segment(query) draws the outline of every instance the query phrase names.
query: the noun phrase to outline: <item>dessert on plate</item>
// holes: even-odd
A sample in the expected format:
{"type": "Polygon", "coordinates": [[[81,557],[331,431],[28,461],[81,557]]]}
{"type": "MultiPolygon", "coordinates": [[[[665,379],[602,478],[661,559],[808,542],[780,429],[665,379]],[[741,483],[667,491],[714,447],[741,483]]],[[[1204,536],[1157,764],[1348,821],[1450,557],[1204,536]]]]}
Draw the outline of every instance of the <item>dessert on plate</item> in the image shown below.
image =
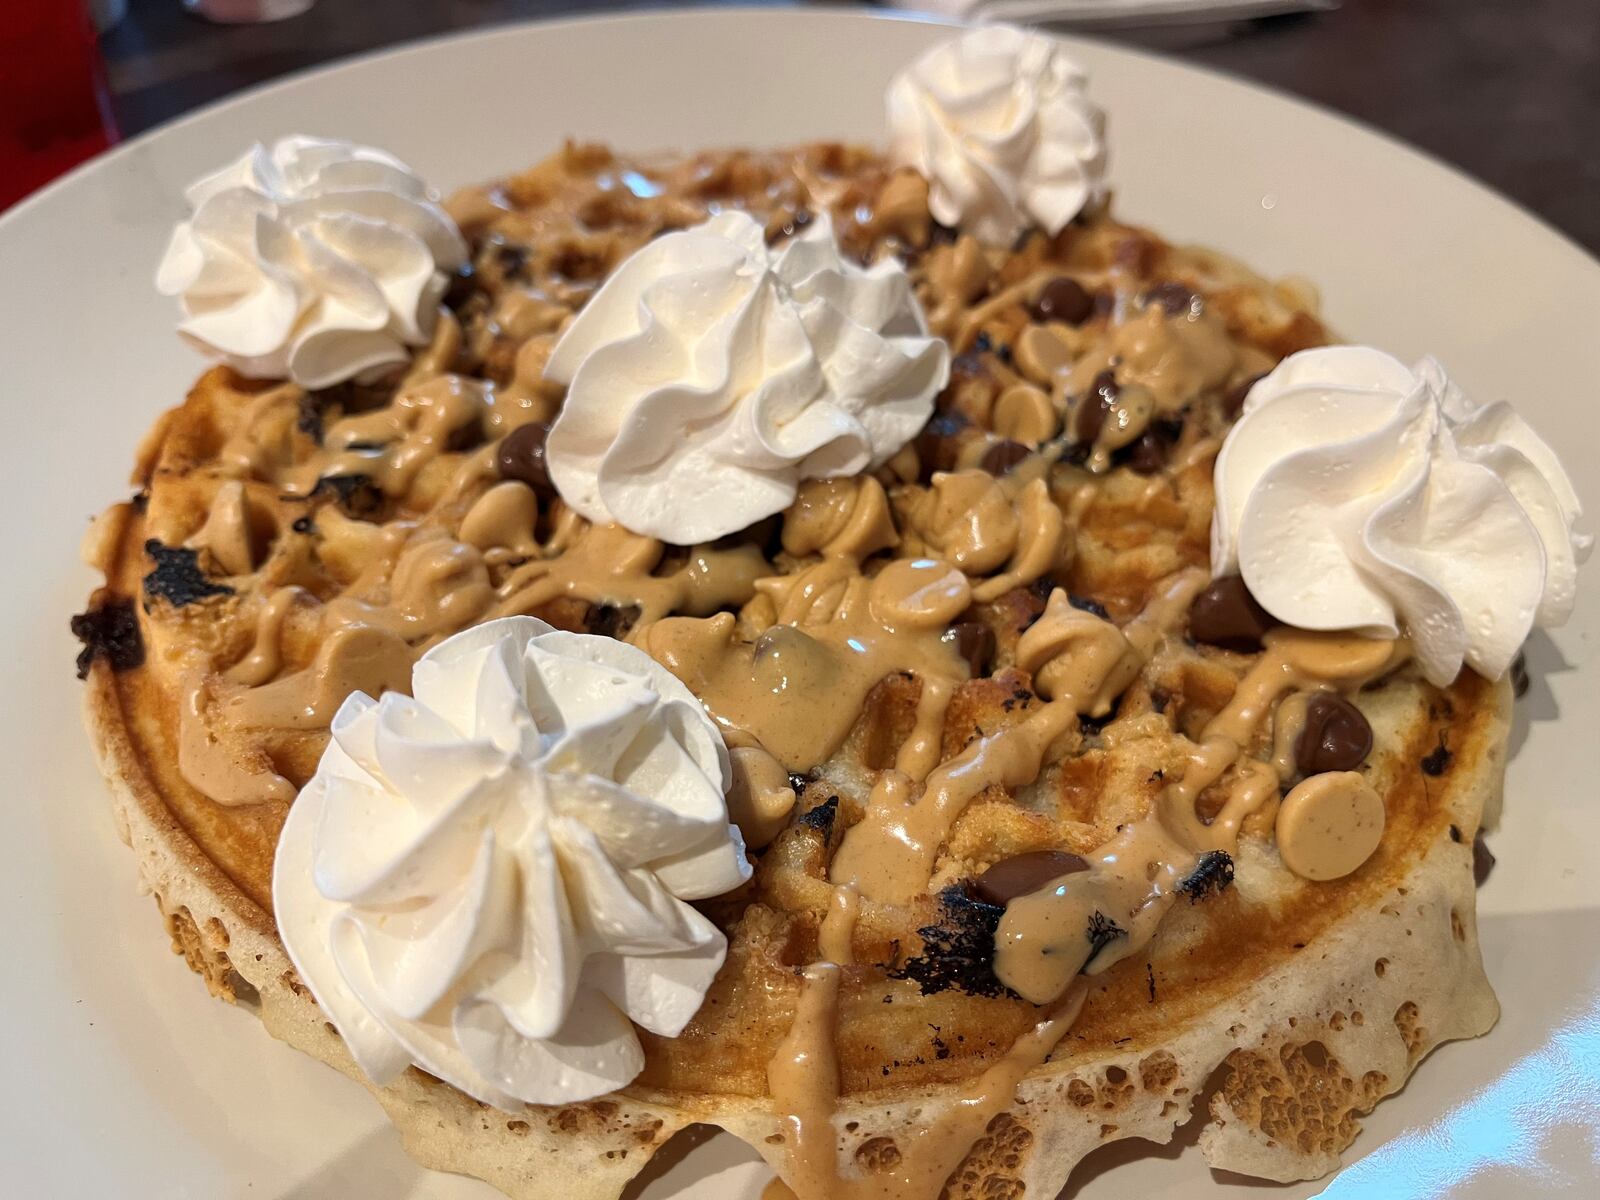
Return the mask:
{"type": "Polygon", "coordinates": [[[95,522],[85,552],[106,580],[78,618],[89,727],[119,818],[177,949],[217,996],[256,1009],[272,1034],[365,1082],[423,1164],[482,1177],[515,1197],[613,1198],[681,1128],[716,1124],[750,1143],[800,1199],[1052,1196],[1095,1147],[1200,1120],[1207,1163],[1273,1181],[1332,1172],[1368,1112],[1439,1042],[1486,1033],[1499,1011],[1478,957],[1473,904],[1480,829],[1499,807],[1517,652],[1532,627],[1565,619],[1588,542],[1560,462],[1508,404],[1469,400],[1438,364],[1336,343],[1307,283],[1268,281],[1220,253],[1174,245],[1112,214],[1103,119],[1081,73],[1049,38],[992,26],[939,45],[891,84],[886,148],[838,144],[645,156],[574,143],[524,173],[440,200],[412,170],[381,150],[303,136],[260,147],[193,187],[156,282],[182,306],[181,334],[217,361],[137,451],[134,496],[95,522]]]}

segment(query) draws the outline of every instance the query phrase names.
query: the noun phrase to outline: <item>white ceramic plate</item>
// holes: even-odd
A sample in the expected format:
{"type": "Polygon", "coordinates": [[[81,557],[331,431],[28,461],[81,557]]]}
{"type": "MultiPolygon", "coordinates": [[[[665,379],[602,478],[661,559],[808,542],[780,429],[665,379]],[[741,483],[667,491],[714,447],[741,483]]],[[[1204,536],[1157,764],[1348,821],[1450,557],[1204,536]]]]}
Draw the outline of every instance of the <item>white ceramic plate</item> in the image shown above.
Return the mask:
{"type": "MultiPolygon", "coordinates": [[[[0,854],[0,1072],[0,1196],[348,1200],[359,1197],[489,1198],[489,1188],[411,1166],[377,1107],[356,1085],[270,1039],[249,1014],[214,1002],[168,950],[152,905],[136,896],[134,860],[118,843],[80,725],[67,622],[92,585],[74,550],[89,516],[122,495],[136,440],[198,372],[150,280],[186,183],[258,140],[303,130],[385,145],[445,188],[528,165],[572,134],[635,148],[782,143],[823,136],[880,137],[882,88],[893,71],[944,33],[934,26],[846,12],[703,12],[529,26],[433,43],[308,74],[205,111],[120,148],[0,220],[0,395],[1,629],[6,670],[0,756],[12,781],[0,854]]],[[[1123,50],[1074,43],[1110,116],[1120,211],[1172,237],[1223,247],[1270,273],[1301,273],[1321,284],[1334,328],[1407,357],[1433,351],[1477,397],[1512,397],[1566,457],[1595,526],[1600,512],[1596,390],[1600,375],[1600,265],[1524,213],[1447,169],[1344,121],[1249,86],[1123,50]]],[[[1592,1188],[1600,1144],[1600,817],[1600,578],[1591,564],[1573,622],[1529,647],[1535,687],[1520,706],[1504,821],[1490,841],[1501,862],[1481,894],[1483,950],[1506,1015],[1486,1039],[1445,1047],[1371,1117],[1336,1181],[1267,1191],[1266,1196],[1497,1197],[1592,1188]]],[[[1118,1143],[1083,1164],[1066,1196],[1262,1197],[1258,1186],[1209,1174],[1183,1130],[1172,1148],[1118,1143]]],[[[766,1172],[732,1139],[716,1138],[655,1173],[644,1197],[753,1197],[766,1172]]]]}

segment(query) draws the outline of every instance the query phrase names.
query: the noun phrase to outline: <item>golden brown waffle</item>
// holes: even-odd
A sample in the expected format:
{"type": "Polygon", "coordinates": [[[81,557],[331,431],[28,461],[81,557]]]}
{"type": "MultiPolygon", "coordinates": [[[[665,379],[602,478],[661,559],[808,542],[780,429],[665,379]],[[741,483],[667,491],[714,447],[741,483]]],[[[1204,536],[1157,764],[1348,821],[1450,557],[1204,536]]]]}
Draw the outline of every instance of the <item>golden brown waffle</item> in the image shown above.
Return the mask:
{"type": "MultiPolygon", "coordinates": [[[[1066,529],[1043,558],[1009,553],[973,582],[1002,581],[960,618],[973,678],[956,688],[942,725],[942,763],[1045,704],[1017,646],[1055,589],[1120,624],[1136,617],[1179,572],[1206,565],[1213,455],[1247,385],[1288,352],[1327,340],[1307,288],[1271,284],[1213,253],[1173,247],[1100,211],[1001,253],[933,224],[922,183],[859,148],[827,146],[627,162],[598,147],[573,146],[524,174],[451,201],[475,252],[434,339],[396,379],[311,393],[213,370],[151,432],[134,474],[139,496],[105,514],[87,549],[107,577],[85,622],[90,725],[130,840],[179,950],[217,996],[258,1006],[272,1033],[353,1073],[342,1046],[289,966],[271,922],[270,879],[277,834],[294,793],[315,771],[332,713],[348,691],[407,687],[410,657],[470,623],[525,610],[560,626],[642,640],[660,617],[733,612],[737,637],[757,638],[780,618],[784,583],[815,567],[861,505],[880,503],[902,553],[951,553],[932,472],[999,480],[1016,513],[1031,485],[1066,529]],[[873,478],[809,489],[795,510],[709,548],[673,548],[619,530],[590,530],[541,485],[502,493],[524,522],[484,516],[483,497],[514,469],[500,466],[509,433],[555,415],[562,393],[541,378],[556,333],[616,264],[654,234],[696,223],[721,205],[749,208],[779,240],[826,207],[849,254],[904,258],[935,331],[952,341],[955,372],[926,433],[873,478]],[[717,588],[661,586],[712,560],[717,588]],[[1125,406],[1101,405],[1107,371],[1125,406]]],[[[1051,1196],[1084,1153],[1120,1137],[1165,1140],[1193,1112],[1213,1120],[1201,1140],[1212,1165],[1282,1180],[1330,1171],[1366,1113],[1439,1041],[1484,1032],[1497,1012],[1477,959],[1471,849],[1482,811],[1500,789],[1509,693],[1468,673],[1443,693],[1402,668],[1357,697],[1376,737],[1367,771],[1389,814],[1382,845],[1362,869],[1330,884],[1298,881],[1275,860],[1270,809],[1245,821],[1232,883],[1177,906],[1150,947],[1093,979],[1081,1014],[1049,1063],[1027,1077],[948,1181],[951,1197],[1051,1196]]],[[[837,1005],[840,1159],[851,1176],[892,1178],[916,1138],[1040,1019],[1040,1011],[1001,986],[989,961],[998,914],[966,885],[993,863],[1041,848],[1089,852],[1147,813],[1207,722],[1225,707],[1254,658],[1186,640],[1179,621],[1103,719],[1087,718],[1056,743],[1035,783],[983,791],[949,826],[927,892],[906,904],[863,904],[837,1005]]],[[[828,862],[912,730],[922,683],[893,672],[874,685],[838,751],[794,783],[799,798],[744,889],[703,906],[729,934],[730,956],[699,1015],[679,1039],[645,1035],[646,1070],[624,1093],[587,1104],[503,1114],[415,1071],[377,1093],[423,1163],[482,1176],[516,1196],[612,1197],[677,1130],[697,1121],[726,1126],[788,1173],[792,1150],[768,1092],[768,1068],[790,1028],[829,903],[828,862]]],[[[853,569],[872,577],[890,556],[868,541],[854,547],[853,569]]]]}

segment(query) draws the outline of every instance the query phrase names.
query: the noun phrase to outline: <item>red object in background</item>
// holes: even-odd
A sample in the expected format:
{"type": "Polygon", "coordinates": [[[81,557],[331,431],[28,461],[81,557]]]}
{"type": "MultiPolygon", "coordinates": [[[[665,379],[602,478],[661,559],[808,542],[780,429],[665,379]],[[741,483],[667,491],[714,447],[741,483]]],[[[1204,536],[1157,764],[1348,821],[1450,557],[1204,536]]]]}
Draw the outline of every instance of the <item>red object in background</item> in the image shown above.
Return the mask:
{"type": "Polygon", "coordinates": [[[117,139],[95,32],[82,0],[0,0],[0,211],[72,167],[105,149],[117,139]]]}

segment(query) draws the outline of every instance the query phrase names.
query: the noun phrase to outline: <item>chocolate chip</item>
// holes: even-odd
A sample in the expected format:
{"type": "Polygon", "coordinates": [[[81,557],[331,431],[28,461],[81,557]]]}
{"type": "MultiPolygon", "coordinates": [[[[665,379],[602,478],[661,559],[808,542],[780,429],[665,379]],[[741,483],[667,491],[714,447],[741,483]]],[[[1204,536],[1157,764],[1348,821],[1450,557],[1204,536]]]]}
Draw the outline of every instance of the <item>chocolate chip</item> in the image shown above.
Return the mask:
{"type": "Polygon", "coordinates": [[[1358,708],[1343,697],[1330,693],[1318,693],[1307,702],[1304,727],[1295,745],[1295,763],[1303,774],[1310,775],[1333,771],[1350,771],[1356,769],[1370,754],[1373,744],[1373,734],[1370,724],[1358,708]]]}
{"type": "Polygon", "coordinates": [[[524,276],[529,254],[528,248],[520,245],[502,242],[495,249],[493,256],[503,278],[507,280],[516,280],[524,276]]]}
{"type": "Polygon", "coordinates": [[[234,588],[208,580],[199,565],[197,550],[166,545],[154,538],[145,543],[145,552],[154,563],[154,569],[144,577],[143,586],[147,600],[163,598],[176,608],[212,597],[234,594],[234,588]]]}
{"type": "Polygon", "coordinates": [[[941,640],[953,647],[958,655],[966,661],[972,678],[983,678],[988,675],[996,649],[996,638],[992,628],[980,622],[966,621],[951,626],[942,636],[941,640]]]}
{"type": "Polygon", "coordinates": [[[1241,576],[1232,575],[1215,579],[1196,597],[1189,610],[1189,633],[1196,641],[1244,653],[1261,650],[1263,635],[1277,624],[1250,593],[1241,576]]]}
{"type": "Polygon", "coordinates": [[[1475,884],[1481,887],[1488,877],[1496,862],[1496,857],[1488,848],[1485,842],[1483,834],[1481,830],[1475,837],[1473,845],[1473,864],[1475,884]]]}
{"type": "Polygon", "coordinates": [[[641,615],[641,608],[637,605],[620,606],[606,603],[590,606],[585,617],[585,631],[591,634],[618,639],[626,636],[641,615]]]}
{"type": "Polygon", "coordinates": [[[1068,599],[1071,606],[1080,610],[1089,612],[1103,620],[1110,621],[1109,612],[1104,605],[1092,598],[1069,593],[1068,599]]]}
{"type": "Polygon", "coordinates": [[[1111,370],[1103,370],[1093,380],[1089,391],[1078,403],[1074,424],[1075,439],[1082,444],[1091,444],[1098,438],[1105,421],[1120,393],[1120,389],[1111,370]]]}
{"type": "Polygon", "coordinates": [[[1149,475],[1158,473],[1166,463],[1168,447],[1161,437],[1152,431],[1147,431],[1138,438],[1129,449],[1127,460],[1128,467],[1138,474],[1149,475]]]}
{"type": "Polygon", "coordinates": [[[1257,374],[1242,380],[1223,395],[1222,402],[1222,409],[1225,416],[1231,420],[1239,416],[1251,390],[1257,382],[1266,377],[1264,374],[1257,374]]]}
{"type": "Polygon", "coordinates": [[[914,441],[922,473],[925,477],[936,471],[953,471],[957,464],[960,444],[958,435],[972,423],[961,411],[952,409],[935,412],[914,441]]]}
{"type": "Polygon", "coordinates": [[[1158,284],[1145,293],[1145,305],[1160,305],[1172,316],[1184,315],[1193,312],[1198,298],[1190,289],[1175,281],[1169,281],[1158,284]]]}
{"type": "Polygon", "coordinates": [[[76,660],[77,678],[86,680],[92,663],[97,659],[103,659],[115,672],[136,668],[144,662],[145,652],[133,602],[127,598],[101,604],[71,618],[70,631],[85,645],[76,660]]]}
{"type": "Polygon", "coordinates": [[[1043,288],[1032,305],[1032,313],[1038,321],[1054,320],[1075,326],[1082,324],[1092,315],[1094,308],[1093,298],[1081,284],[1067,276],[1057,276],[1049,281],[1043,288]]]}
{"type": "Polygon", "coordinates": [[[546,458],[546,442],[550,427],[548,423],[535,421],[517,427],[501,441],[497,449],[496,462],[501,479],[522,481],[538,493],[547,496],[554,492],[546,458]]]}
{"type": "Polygon", "coordinates": [[[1021,462],[1030,456],[1032,452],[1027,446],[1015,441],[1007,439],[998,441],[988,447],[979,462],[979,467],[984,471],[995,476],[1005,475],[1021,462]]]}
{"type": "Polygon", "coordinates": [[[1063,876],[1089,870],[1089,863],[1079,855],[1059,850],[1045,850],[1025,853],[996,862],[973,881],[973,888],[978,898],[989,904],[1004,906],[1017,897],[1036,891],[1052,881],[1063,876]]]}
{"type": "Polygon", "coordinates": [[[479,292],[475,266],[469,261],[463,263],[451,277],[442,301],[445,306],[453,311],[458,311],[479,292]]]}

